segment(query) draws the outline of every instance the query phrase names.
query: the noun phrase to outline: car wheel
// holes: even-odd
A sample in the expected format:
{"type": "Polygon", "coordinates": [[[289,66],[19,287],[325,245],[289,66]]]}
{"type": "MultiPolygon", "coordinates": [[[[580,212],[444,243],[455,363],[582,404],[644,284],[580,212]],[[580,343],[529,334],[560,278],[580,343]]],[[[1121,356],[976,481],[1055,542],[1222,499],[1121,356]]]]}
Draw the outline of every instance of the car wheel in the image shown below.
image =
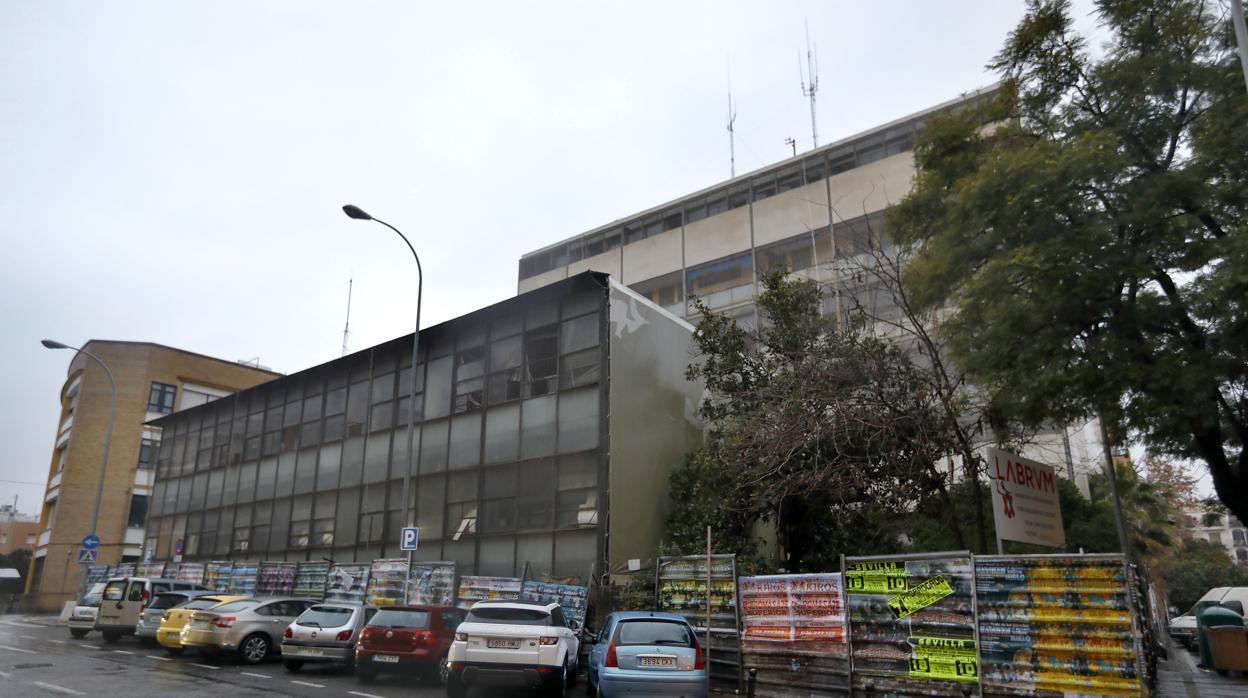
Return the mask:
{"type": "Polygon", "coordinates": [[[242,661],[247,664],[258,664],[264,661],[269,655],[271,644],[267,636],[261,633],[255,633],[245,638],[239,645],[238,653],[242,661]]]}
{"type": "Polygon", "coordinates": [[[89,630],[85,629],[77,628],[71,628],[70,631],[72,637],[77,638],[83,638],[88,634],[89,630]]]}
{"type": "Polygon", "coordinates": [[[103,639],[106,643],[116,643],[120,638],[121,633],[114,631],[102,631],[102,635],[103,639]]]}
{"type": "Polygon", "coordinates": [[[579,663],[579,657],[577,662],[576,660],[567,671],[567,682],[569,686],[574,686],[578,683],[579,663]]]}
{"type": "Polygon", "coordinates": [[[438,666],[438,670],[436,676],[439,683],[445,684],[449,678],[450,668],[448,656],[443,655],[439,661],[438,666]]]}
{"type": "Polygon", "coordinates": [[[466,698],[468,692],[466,687],[458,678],[450,677],[446,684],[446,694],[447,698],[466,698]]]}
{"type": "Polygon", "coordinates": [[[558,680],[554,683],[549,685],[546,695],[556,698],[563,698],[567,696],[568,692],[568,669],[565,663],[558,680]]]}
{"type": "Polygon", "coordinates": [[[301,670],[303,666],[303,661],[299,660],[284,660],[283,665],[288,672],[297,672],[301,670]]]}

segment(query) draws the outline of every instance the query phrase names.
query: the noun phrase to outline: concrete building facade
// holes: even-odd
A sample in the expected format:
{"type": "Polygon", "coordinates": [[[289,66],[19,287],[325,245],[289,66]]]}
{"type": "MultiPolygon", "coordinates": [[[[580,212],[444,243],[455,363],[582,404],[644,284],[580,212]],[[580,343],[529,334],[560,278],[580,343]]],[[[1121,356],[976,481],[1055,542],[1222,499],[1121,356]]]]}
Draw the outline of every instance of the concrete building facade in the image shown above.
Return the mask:
{"type": "Polygon", "coordinates": [[[1248,530],[1235,516],[1228,514],[1209,514],[1200,508],[1192,508],[1184,511],[1184,524],[1188,534],[1194,538],[1208,541],[1224,547],[1231,558],[1239,565],[1248,566],[1248,530]]]}
{"type": "Polygon", "coordinates": [[[582,273],[420,332],[416,401],[411,400],[412,334],[155,421],[165,434],[158,456],[148,546],[159,560],[173,560],[180,540],[187,560],[358,562],[397,556],[404,519],[404,476],[410,477],[409,504],[420,533],[416,560],[451,560],[463,575],[598,577],[625,568],[628,559],[653,557],[668,510],[667,475],[701,439],[696,407],[702,390],[683,378],[693,327],[601,274],[582,273]],[[408,411],[414,401],[413,468],[408,472],[408,411]]]}
{"type": "Polygon", "coordinates": [[[14,505],[0,505],[0,555],[5,555],[21,549],[29,549],[33,551],[38,533],[38,520],[31,516],[23,514],[17,511],[14,505]]]}
{"type": "MultiPolygon", "coordinates": [[[[160,429],[145,424],[167,413],[206,403],[275,378],[281,374],[237,362],[214,358],[153,343],[100,340],[91,340],[83,347],[109,365],[117,385],[117,409],[96,532],[101,540],[97,562],[109,564],[141,560],[157,451],[161,438],[160,429]]],[[[38,610],[58,610],[63,602],[75,597],[82,577],[76,558],[83,538],[89,531],[111,405],[112,390],[107,375],[97,363],[81,353],[72,355],[66,380],[61,389],[62,410],[58,420],[27,592],[34,593],[38,610]]]]}
{"type": "MultiPolygon", "coordinates": [[[[690,298],[697,295],[711,310],[726,313],[747,326],[758,322],[754,305],[762,274],[779,269],[816,281],[823,290],[823,313],[843,321],[856,309],[865,310],[883,332],[899,314],[890,291],[867,271],[884,254],[895,253],[884,219],[884,210],[908,194],[915,173],[914,144],[918,131],[932,115],[967,107],[996,93],[992,86],[678,198],[523,255],[519,263],[518,291],[525,292],[588,269],[605,273],[674,314],[696,324],[698,318],[690,298]]],[[[1024,455],[1053,465],[1059,472],[1077,481],[1105,467],[1098,424],[1093,421],[1037,433],[1024,455]]]]}

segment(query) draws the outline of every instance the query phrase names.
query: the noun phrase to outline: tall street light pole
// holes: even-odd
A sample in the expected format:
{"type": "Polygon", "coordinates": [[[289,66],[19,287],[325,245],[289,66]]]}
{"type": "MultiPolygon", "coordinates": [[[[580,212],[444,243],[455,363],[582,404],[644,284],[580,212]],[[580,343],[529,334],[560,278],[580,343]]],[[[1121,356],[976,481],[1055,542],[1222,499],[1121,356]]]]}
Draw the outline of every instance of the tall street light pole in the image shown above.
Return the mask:
{"type": "MultiPolygon", "coordinates": [[[[349,204],[342,207],[345,214],[352,219],[376,221],[390,229],[400,237],[412,253],[418,269],[418,288],[412,358],[407,416],[407,462],[403,477],[403,516],[406,527],[414,527],[414,510],[411,504],[411,476],[415,466],[415,457],[413,445],[414,423],[418,362],[418,352],[423,284],[423,271],[419,257],[408,239],[397,228],[382,220],[375,218],[356,206],[349,204]]],[[[410,568],[412,561],[412,552],[408,551],[408,563],[410,568]]]]}
{"type": "Polygon", "coordinates": [[[47,349],[71,349],[92,359],[102,367],[109,380],[111,389],[111,409],[103,447],[103,455],[100,465],[96,493],[88,535],[95,536],[101,504],[112,434],[117,410],[117,389],[115,380],[110,368],[102,359],[83,348],[77,348],[49,339],[45,339],[40,342],[47,349]]]}

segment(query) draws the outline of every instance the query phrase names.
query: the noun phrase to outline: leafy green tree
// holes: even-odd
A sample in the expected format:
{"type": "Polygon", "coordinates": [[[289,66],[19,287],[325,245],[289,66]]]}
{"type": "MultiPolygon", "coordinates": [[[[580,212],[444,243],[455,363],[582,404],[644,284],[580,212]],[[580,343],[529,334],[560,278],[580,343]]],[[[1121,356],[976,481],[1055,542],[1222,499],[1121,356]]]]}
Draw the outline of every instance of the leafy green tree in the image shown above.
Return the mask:
{"type": "Polygon", "coordinates": [[[1159,570],[1168,587],[1170,603],[1185,612],[1210,589],[1220,586],[1248,586],[1248,568],[1236,564],[1229,556],[1224,546],[1201,539],[1189,539],[1184,541],[1180,549],[1160,566],[1159,570]]]}
{"type": "Polygon", "coordinates": [[[1103,415],[1112,428],[1126,429],[1160,454],[1205,462],[1219,498],[1242,520],[1248,520],[1248,236],[1243,229],[1248,190],[1248,105],[1224,6],[1201,0],[1100,0],[1095,7],[1109,43],[1095,55],[1074,30],[1067,0],[1035,0],[993,64],[1005,78],[998,96],[973,109],[931,119],[916,144],[918,175],[911,193],[887,214],[892,235],[916,251],[903,280],[920,306],[957,308],[945,326],[954,360],[995,397],[995,408],[1005,417],[1035,425],[1103,415]]]}

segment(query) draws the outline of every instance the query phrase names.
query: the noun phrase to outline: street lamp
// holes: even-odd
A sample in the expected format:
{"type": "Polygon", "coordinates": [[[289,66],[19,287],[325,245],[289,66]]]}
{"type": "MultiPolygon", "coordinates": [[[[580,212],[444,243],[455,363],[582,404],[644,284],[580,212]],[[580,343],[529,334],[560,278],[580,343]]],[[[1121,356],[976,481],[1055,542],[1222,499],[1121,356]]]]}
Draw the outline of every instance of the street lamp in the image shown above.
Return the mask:
{"type": "Polygon", "coordinates": [[[49,339],[44,339],[40,342],[46,349],[72,349],[77,353],[83,354],[97,362],[103,369],[109,380],[111,388],[111,410],[105,437],[102,458],[99,468],[97,488],[88,535],[95,536],[101,504],[112,433],[117,409],[117,389],[114,377],[109,367],[102,359],[83,348],[77,348],[49,339]]]}
{"type": "MultiPolygon", "coordinates": [[[[410,502],[410,481],[415,462],[415,456],[413,447],[415,402],[416,398],[418,348],[420,328],[421,306],[423,291],[423,271],[419,257],[408,239],[397,228],[382,220],[373,217],[355,205],[347,204],[342,207],[345,214],[352,219],[374,221],[383,225],[390,229],[400,237],[412,253],[418,269],[418,288],[414,336],[413,340],[412,359],[407,416],[407,464],[403,476],[403,492],[402,496],[403,516],[406,527],[414,527],[414,512],[410,502]]],[[[412,554],[409,550],[408,555],[409,568],[412,560],[412,554]]]]}

